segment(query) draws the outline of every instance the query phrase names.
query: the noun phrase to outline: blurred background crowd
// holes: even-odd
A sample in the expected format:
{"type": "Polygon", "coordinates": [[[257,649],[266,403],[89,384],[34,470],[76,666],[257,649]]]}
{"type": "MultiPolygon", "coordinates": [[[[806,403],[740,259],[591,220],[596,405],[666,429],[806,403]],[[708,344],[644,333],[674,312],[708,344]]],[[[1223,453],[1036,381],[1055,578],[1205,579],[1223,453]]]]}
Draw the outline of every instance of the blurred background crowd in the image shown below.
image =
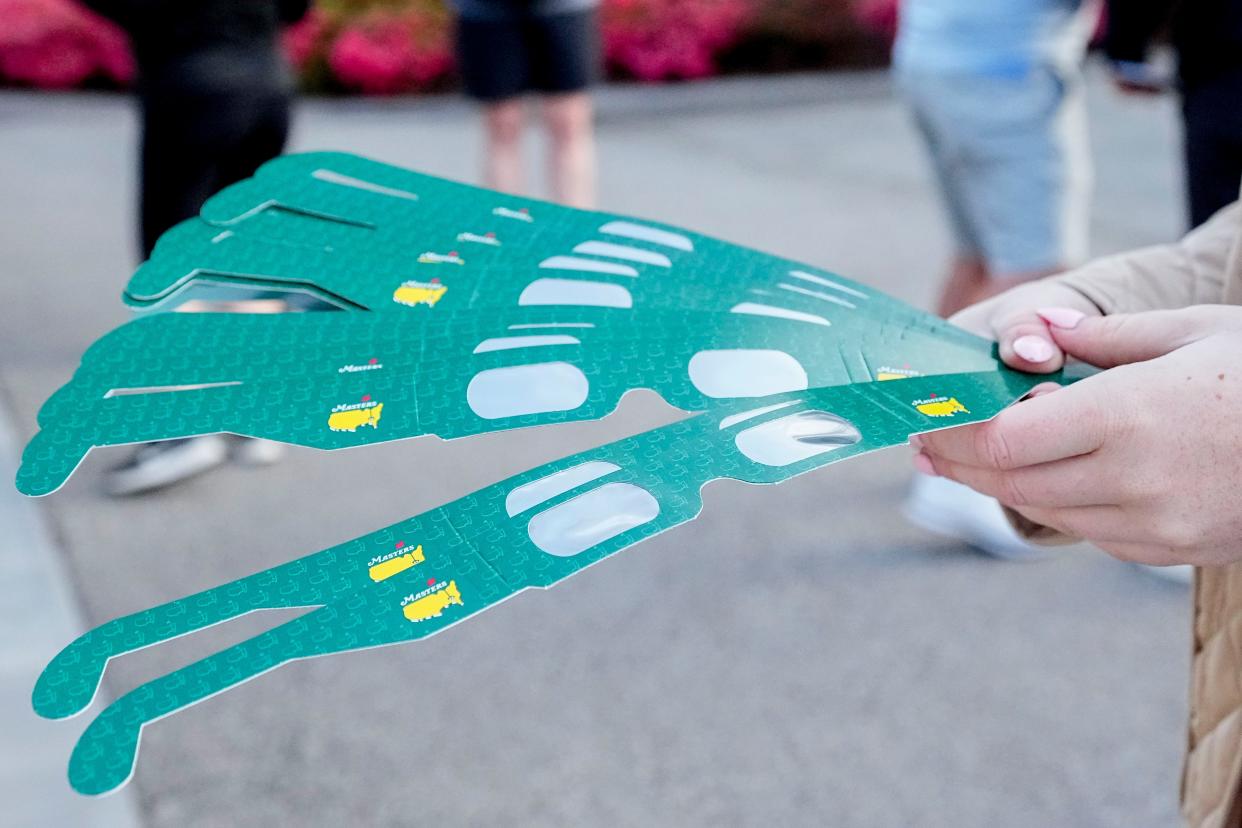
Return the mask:
{"type": "MultiPolygon", "coordinates": [[[[881,64],[887,57],[886,39],[896,22],[892,12],[870,4],[863,6],[849,0],[604,0],[599,20],[608,70],[613,77],[652,81],[701,78],[721,72],[767,71],[881,64]]],[[[443,0],[317,0],[306,16],[284,31],[283,46],[308,91],[383,94],[451,89],[456,81],[450,6],[443,0]]],[[[10,83],[52,89],[92,86],[125,86],[133,81],[136,68],[123,29],[74,0],[1,0],[0,17],[6,24],[0,34],[0,77],[10,83]]]]}

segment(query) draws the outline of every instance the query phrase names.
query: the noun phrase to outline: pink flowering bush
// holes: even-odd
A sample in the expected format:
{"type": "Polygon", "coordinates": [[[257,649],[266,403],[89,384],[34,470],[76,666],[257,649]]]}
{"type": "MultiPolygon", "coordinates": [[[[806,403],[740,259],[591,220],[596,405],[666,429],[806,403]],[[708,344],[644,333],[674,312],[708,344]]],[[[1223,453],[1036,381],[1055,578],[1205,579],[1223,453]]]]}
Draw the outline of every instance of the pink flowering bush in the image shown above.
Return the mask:
{"type": "Polygon", "coordinates": [[[861,25],[888,40],[895,38],[897,32],[899,9],[899,0],[861,0],[856,7],[856,17],[861,25]]]}
{"type": "Polygon", "coordinates": [[[325,48],[325,38],[329,36],[331,24],[329,16],[320,8],[314,7],[298,22],[286,28],[282,33],[282,47],[286,55],[295,68],[302,70],[325,48]]]}
{"type": "Polygon", "coordinates": [[[453,69],[450,14],[441,0],[321,0],[307,17],[286,32],[284,42],[287,53],[309,86],[375,94],[391,94],[423,90],[440,85],[453,69]]]}
{"type": "Polygon", "coordinates": [[[343,27],[329,48],[327,60],[334,77],[342,86],[370,94],[390,94],[426,88],[447,74],[453,67],[452,51],[445,21],[416,9],[412,9],[399,13],[381,13],[362,18],[343,27]]]}
{"type": "Polygon", "coordinates": [[[126,36],[118,27],[71,0],[0,0],[0,79],[13,83],[44,88],[71,88],[94,79],[103,79],[116,84],[127,84],[134,75],[134,64],[126,36]]]}
{"type": "Polygon", "coordinates": [[[755,4],[746,0],[605,0],[602,10],[602,25],[605,57],[611,67],[644,81],[701,78],[715,73],[715,57],[739,39],[755,4]]]}
{"type": "Polygon", "coordinates": [[[344,85],[371,94],[391,94],[403,91],[412,85],[410,66],[414,59],[415,50],[409,34],[397,19],[378,19],[373,21],[350,25],[343,29],[331,45],[328,56],[328,63],[336,79],[344,85]]]}
{"type": "MultiPolygon", "coordinates": [[[[602,0],[600,15],[605,60],[612,75],[648,81],[701,78],[724,70],[744,71],[859,62],[857,44],[884,40],[867,34],[867,29],[891,30],[895,0],[602,0]]],[[[445,0],[317,0],[308,16],[282,33],[282,46],[308,90],[386,95],[446,88],[453,75],[452,17],[445,0]]],[[[0,81],[47,88],[72,87],[99,80],[123,86],[133,78],[134,65],[124,34],[114,25],[80,6],[76,0],[0,0],[0,81]]]]}

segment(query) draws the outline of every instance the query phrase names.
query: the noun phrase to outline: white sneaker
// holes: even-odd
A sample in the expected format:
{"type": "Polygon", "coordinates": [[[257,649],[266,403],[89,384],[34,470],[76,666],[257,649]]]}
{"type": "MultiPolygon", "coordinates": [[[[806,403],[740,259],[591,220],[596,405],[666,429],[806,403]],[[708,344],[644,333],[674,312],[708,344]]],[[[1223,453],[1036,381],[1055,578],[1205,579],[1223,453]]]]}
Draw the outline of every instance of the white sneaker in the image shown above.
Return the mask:
{"type": "Polygon", "coordinates": [[[230,458],[243,466],[261,466],[270,465],[280,461],[286,454],[287,448],[285,444],[261,438],[234,437],[230,449],[230,458]]]}
{"type": "Polygon", "coordinates": [[[139,447],[127,462],[107,472],[103,481],[105,492],[115,496],[132,495],[170,485],[202,473],[224,462],[229,454],[225,438],[219,434],[191,438],[163,441],[145,444],[139,447]]]}
{"type": "Polygon", "coordinates": [[[901,510],[908,520],[924,530],[959,540],[991,556],[1011,560],[1035,560],[1047,557],[1051,554],[1049,549],[1031,544],[1020,537],[1006,518],[999,503],[994,499],[948,479],[919,474],[914,480],[901,510]]]}

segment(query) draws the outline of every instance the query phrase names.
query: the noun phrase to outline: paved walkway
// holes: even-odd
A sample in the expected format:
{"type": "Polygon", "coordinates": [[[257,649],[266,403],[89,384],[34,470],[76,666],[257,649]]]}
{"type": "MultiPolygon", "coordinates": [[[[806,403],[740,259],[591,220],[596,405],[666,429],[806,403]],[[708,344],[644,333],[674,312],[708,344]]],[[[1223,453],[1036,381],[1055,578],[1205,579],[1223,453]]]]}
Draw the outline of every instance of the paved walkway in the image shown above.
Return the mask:
{"type": "MultiPolygon", "coordinates": [[[[43,668],[48,656],[85,630],[60,553],[35,503],[9,492],[0,497],[0,719],[4,747],[0,754],[0,800],[3,804],[5,826],[90,826],[94,828],[132,828],[139,824],[135,793],[128,789],[103,801],[71,795],[67,790],[65,763],[79,733],[90,722],[86,715],[63,727],[51,728],[33,712],[30,702],[32,679],[43,668]]],[[[6,412],[0,407],[0,478],[7,487],[16,473],[21,447],[15,441],[6,412]]],[[[98,702],[90,713],[103,709],[98,702]]]]}
{"type": "MultiPolygon", "coordinates": [[[[1173,824],[1184,711],[1188,600],[1186,591],[1082,548],[1040,565],[1007,565],[982,559],[906,526],[895,513],[909,469],[902,450],[846,463],[778,487],[711,484],[703,517],[543,593],[528,594],[428,642],[293,664],[146,729],[133,791],[150,826],[285,825],[678,825],[1156,826],[1173,824]]],[[[0,607],[21,618],[15,634],[6,624],[0,724],[4,768],[67,761],[70,724],[28,721],[25,694],[40,666],[69,636],[69,594],[92,624],[252,572],[363,533],[541,462],[674,416],[662,403],[639,394],[605,421],[446,443],[424,440],[330,454],[295,449],[286,463],[267,470],[227,469],[159,495],[117,502],[97,494],[98,475],[120,453],[96,451],[66,488],[38,504],[60,552],[28,545],[8,530],[17,495],[0,486],[6,540],[0,607]],[[37,561],[64,561],[68,587],[37,561]]],[[[918,303],[928,301],[948,246],[921,153],[881,74],[730,81],[700,86],[608,89],[601,99],[602,203],[609,209],[662,219],[836,269],[918,303]]],[[[71,374],[86,344],[126,318],[117,296],[130,268],[134,120],[125,102],[107,95],[0,95],[0,389],[19,441],[33,433],[38,405],[71,374]]],[[[1180,225],[1172,103],[1120,101],[1098,82],[1091,86],[1099,192],[1094,225],[1098,252],[1172,238],[1180,225]]],[[[295,148],[343,148],[458,178],[473,179],[478,146],[471,110],[449,99],[411,102],[315,101],[300,111],[295,148]]],[[[115,694],[276,622],[264,614],[119,660],[108,681],[115,694]]],[[[68,819],[63,808],[109,806],[75,797],[40,778],[4,788],[33,791],[48,817],[29,824],[105,825],[102,809],[68,819]]]]}

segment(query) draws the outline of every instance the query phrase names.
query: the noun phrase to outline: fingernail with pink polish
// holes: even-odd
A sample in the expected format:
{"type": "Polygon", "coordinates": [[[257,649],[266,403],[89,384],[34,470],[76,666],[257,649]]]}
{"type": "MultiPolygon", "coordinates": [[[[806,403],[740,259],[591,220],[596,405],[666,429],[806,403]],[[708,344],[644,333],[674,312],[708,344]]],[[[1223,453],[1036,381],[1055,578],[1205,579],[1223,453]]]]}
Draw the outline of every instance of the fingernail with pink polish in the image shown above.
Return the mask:
{"type": "Polygon", "coordinates": [[[1034,335],[1026,335],[1015,340],[1013,344],[1014,352],[1025,361],[1034,364],[1044,363],[1052,359],[1055,353],[1053,345],[1045,339],[1034,335]]]}
{"type": "Polygon", "coordinates": [[[1082,312],[1071,308],[1052,307],[1037,310],[1036,314],[1051,326],[1063,329],[1074,329],[1086,315],[1082,312]]]}
{"type": "Polygon", "coordinates": [[[925,453],[919,452],[913,456],[913,464],[916,470],[922,474],[934,477],[938,475],[931,460],[925,453]]]}

